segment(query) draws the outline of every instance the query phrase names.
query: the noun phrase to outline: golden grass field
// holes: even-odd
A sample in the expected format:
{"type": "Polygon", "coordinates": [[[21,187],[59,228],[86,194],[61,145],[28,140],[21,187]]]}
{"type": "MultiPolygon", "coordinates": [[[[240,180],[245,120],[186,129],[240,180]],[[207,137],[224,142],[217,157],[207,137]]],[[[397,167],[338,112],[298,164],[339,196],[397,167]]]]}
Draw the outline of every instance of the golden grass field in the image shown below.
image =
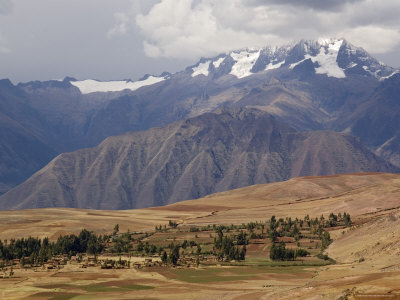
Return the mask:
{"type": "Polygon", "coordinates": [[[190,269],[155,268],[147,270],[126,269],[122,270],[103,270],[99,268],[80,269],[75,265],[66,265],[62,270],[16,270],[13,278],[0,279],[0,299],[223,299],[347,299],[400,299],[400,174],[363,173],[320,177],[307,177],[297,178],[284,182],[253,186],[207,196],[201,199],[182,202],[163,207],[121,211],[105,211],[58,208],[0,212],[0,240],[32,236],[56,238],[61,234],[77,233],[84,228],[103,234],[111,232],[115,224],[119,224],[121,231],[153,230],[156,225],[165,224],[172,220],[184,225],[225,224],[240,224],[246,222],[265,220],[274,215],[278,217],[304,217],[307,213],[312,217],[318,217],[322,214],[349,212],[356,225],[345,231],[330,232],[334,240],[326,251],[329,256],[336,260],[338,264],[323,266],[303,266],[277,267],[264,264],[262,257],[252,266],[219,266],[190,269]]]}

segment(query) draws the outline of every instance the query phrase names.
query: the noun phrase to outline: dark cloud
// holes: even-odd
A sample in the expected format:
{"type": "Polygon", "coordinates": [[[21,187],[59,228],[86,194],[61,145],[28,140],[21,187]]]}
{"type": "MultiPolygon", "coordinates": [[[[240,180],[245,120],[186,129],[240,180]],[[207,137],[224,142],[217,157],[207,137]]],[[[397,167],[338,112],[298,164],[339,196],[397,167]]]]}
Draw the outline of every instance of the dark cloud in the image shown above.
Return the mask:
{"type": "Polygon", "coordinates": [[[200,0],[57,0],[0,0],[0,78],[11,78],[14,82],[60,78],[69,75],[79,79],[91,78],[105,80],[126,78],[137,79],[148,73],[156,75],[164,71],[175,72],[195,63],[200,56],[208,57],[231,50],[255,46],[280,45],[303,39],[316,39],[320,37],[343,37],[356,46],[361,46],[374,55],[379,53],[379,59],[394,66],[400,66],[400,19],[398,15],[400,8],[400,0],[200,0]]]}
{"type": "Polygon", "coordinates": [[[302,7],[311,9],[316,10],[322,10],[326,11],[333,10],[337,10],[341,9],[344,5],[365,1],[363,0],[294,0],[296,1],[290,0],[250,0],[249,3],[256,5],[272,5],[270,4],[279,5],[286,5],[294,7],[302,7]]]}

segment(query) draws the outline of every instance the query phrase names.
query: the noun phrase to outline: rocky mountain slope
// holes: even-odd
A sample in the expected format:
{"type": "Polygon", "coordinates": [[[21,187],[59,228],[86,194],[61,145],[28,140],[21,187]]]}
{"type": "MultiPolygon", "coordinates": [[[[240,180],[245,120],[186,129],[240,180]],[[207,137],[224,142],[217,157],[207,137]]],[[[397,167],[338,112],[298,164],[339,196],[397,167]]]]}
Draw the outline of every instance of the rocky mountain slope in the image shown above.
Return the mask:
{"type": "MultiPolygon", "coordinates": [[[[66,78],[62,81],[33,82],[21,83],[15,86],[9,82],[0,85],[0,103],[3,120],[11,120],[24,128],[24,136],[18,144],[8,137],[1,140],[3,148],[12,149],[13,157],[3,151],[0,157],[7,165],[14,164],[11,157],[16,161],[28,161],[24,156],[25,147],[30,147],[30,139],[34,139],[44,157],[30,156],[29,160],[33,167],[25,168],[23,163],[15,163],[13,168],[0,167],[0,173],[14,180],[0,179],[0,194],[21,182],[60,153],[98,145],[107,137],[131,131],[144,130],[213,111],[223,106],[259,108],[270,113],[278,120],[300,131],[321,130],[343,131],[361,137],[361,141],[394,164],[400,166],[398,142],[398,122],[400,94],[393,90],[398,84],[398,71],[380,63],[361,48],[355,47],[342,38],[316,41],[303,41],[287,46],[233,51],[213,58],[203,58],[196,64],[174,74],[164,73],[159,76],[146,76],[138,81],[118,81],[104,82],[66,78]]],[[[12,136],[22,136],[11,132],[9,121],[3,121],[0,128],[12,136]]]]}
{"type": "Polygon", "coordinates": [[[208,113],[163,127],[108,138],[97,147],[60,155],[25,182],[7,193],[0,198],[0,209],[13,209],[51,207],[67,207],[105,209],[124,209],[163,205],[168,203],[201,197],[208,194],[254,184],[285,180],[293,177],[307,175],[321,175],[365,171],[393,172],[398,170],[373,154],[362,145],[357,138],[345,134],[329,131],[297,132],[293,129],[282,124],[269,114],[256,109],[224,109],[216,113],[208,113]]]}
{"type": "Polygon", "coordinates": [[[400,161],[399,159],[400,129],[400,74],[396,74],[382,82],[382,84],[376,88],[370,97],[361,105],[356,108],[353,113],[346,118],[342,124],[341,129],[349,125],[349,131],[355,135],[360,137],[364,143],[372,148],[378,149],[377,153],[396,164],[399,165],[400,161]]]}
{"type": "Polygon", "coordinates": [[[0,80],[0,194],[1,194],[23,181],[46,164],[56,155],[56,151],[46,143],[43,133],[39,130],[41,121],[37,114],[27,106],[22,94],[9,80],[0,80]]]}

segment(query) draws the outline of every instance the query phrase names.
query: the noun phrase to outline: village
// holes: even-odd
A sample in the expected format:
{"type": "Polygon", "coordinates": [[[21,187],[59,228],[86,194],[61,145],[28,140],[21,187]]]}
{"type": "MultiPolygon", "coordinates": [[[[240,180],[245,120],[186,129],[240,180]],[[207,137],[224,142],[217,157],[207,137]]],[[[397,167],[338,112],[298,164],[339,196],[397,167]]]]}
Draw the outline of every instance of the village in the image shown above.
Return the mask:
{"type": "Polygon", "coordinates": [[[115,225],[113,233],[101,236],[83,229],[79,235],[60,236],[56,241],[52,242],[47,239],[41,240],[33,238],[0,242],[0,270],[3,278],[11,277],[18,271],[29,269],[39,272],[59,271],[68,265],[76,268],[125,269],[148,270],[152,268],[196,268],[200,266],[231,265],[246,264],[246,257],[262,258],[266,261],[294,261],[301,259],[301,263],[333,263],[321,252],[330,244],[329,230],[350,227],[351,223],[350,215],[345,213],[340,215],[331,214],[325,219],[323,215],[319,218],[311,219],[307,216],[302,219],[278,219],[274,216],[265,222],[252,222],[247,224],[233,225],[184,226],[170,220],[168,225],[158,225],[153,232],[119,232],[119,225],[115,225]],[[22,257],[22,253],[30,254],[22,257]]]}

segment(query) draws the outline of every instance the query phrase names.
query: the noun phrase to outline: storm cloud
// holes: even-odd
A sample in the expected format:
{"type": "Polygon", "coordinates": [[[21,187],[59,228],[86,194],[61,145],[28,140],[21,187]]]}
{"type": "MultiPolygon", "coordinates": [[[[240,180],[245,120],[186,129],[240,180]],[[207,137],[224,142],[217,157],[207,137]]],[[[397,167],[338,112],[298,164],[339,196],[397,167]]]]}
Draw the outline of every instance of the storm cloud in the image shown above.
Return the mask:
{"type": "Polygon", "coordinates": [[[270,4],[285,5],[303,7],[308,8],[314,10],[338,10],[343,8],[347,4],[352,4],[356,2],[360,2],[365,0],[298,0],[294,1],[290,0],[254,0],[249,2],[249,4],[256,5],[265,5],[270,4]]]}
{"type": "Polygon", "coordinates": [[[361,46],[382,61],[395,67],[400,67],[400,17],[400,0],[295,0],[112,0],[34,0],[0,0],[0,78],[11,78],[14,82],[33,80],[58,79],[69,76],[81,79],[89,78],[102,80],[125,79],[138,79],[147,73],[157,75],[164,71],[175,72],[197,62],[200,57],[208,57],[232,50],[248,47],[257,47],[289,44],[302,39],[335,38],[345,38],[356,46],[361,46]]]}

